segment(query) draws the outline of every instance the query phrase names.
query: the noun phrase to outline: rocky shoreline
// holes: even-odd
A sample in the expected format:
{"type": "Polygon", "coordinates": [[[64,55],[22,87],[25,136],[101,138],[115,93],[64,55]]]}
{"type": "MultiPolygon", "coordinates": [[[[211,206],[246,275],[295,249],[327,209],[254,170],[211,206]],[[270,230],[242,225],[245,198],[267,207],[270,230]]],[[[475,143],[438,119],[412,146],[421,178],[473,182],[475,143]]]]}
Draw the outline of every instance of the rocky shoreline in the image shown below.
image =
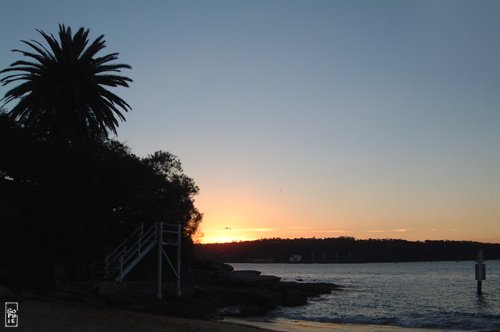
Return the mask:
{"type": "Polygon", "coordinates": [[[218,320],[227,317],[247,317],[263,315],[280,306],[297,306],[306,305],[309,298],[331,293],[332,291],[341,289],[337,284],[325,283],[284,282],[278,276],[263,275],[258,271],[234,271],[230,265],[218,263],[205,263],[194,265],[190,270],[190,281],[185,283],[183,296],[179,297],[172,293],[166,293],[163,300],[157,300],[153,294],[141,292],[125,287],[119,287],[114,291],[104,291],[104,284],[88,283],[74,283],[62,285],[55,289],[43,292],[26,292],[14,293],[5,288],[0,288],[0,297],[17,301],[32,300],[62,303],[79,303],[89,305],[93,307],[111,307],[128,310],[193,319],[212,320],[218,320]]]}
{"type": "Polygon", "coordinates": [[[283,282],[280,277],[267,275],[263,275],[258,271],[249,270],[245,271],[234,271],[230,265],[224,264],[217,264],[210,269],[200,270],[195,270],[196,279],[194,285],[193,298],[208,302],[217,307],[222,316],[243,317],[262,315],[280,306],[299,306],[307,304],[309,298],[331,293],[332,291],[341,289],[337,284],[329,283],[283,282]]]}

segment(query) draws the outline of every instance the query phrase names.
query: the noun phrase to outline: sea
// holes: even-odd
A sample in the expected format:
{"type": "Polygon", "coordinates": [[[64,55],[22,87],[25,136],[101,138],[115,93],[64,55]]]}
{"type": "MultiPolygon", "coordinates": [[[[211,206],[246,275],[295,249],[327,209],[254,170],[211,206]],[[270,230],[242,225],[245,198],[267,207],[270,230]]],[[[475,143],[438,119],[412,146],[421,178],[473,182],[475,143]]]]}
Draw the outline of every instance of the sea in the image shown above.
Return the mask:
{"type": "Polygon", "coordinates": [[[500,331],[500,261],[486,261],[486,279],[482,284],[482,295],[477,295],[477,283],[475,279],[475,261],[387,263],[340,264],[264,264],[230,263],[236,270],[257,270],[266,275],[273,275],[281,277],[283,281],[330,282],[341,286],[340,290],[315,298],[311,298],[308,305],[297,307],[280,307],[264,317],[253,318],[254,321],[284,323],[290,326],[316,322],[317,326],[328,326],[328,324],[359,324],[375,326],[390,326],[394,327],[457,330],[500,331]]]}

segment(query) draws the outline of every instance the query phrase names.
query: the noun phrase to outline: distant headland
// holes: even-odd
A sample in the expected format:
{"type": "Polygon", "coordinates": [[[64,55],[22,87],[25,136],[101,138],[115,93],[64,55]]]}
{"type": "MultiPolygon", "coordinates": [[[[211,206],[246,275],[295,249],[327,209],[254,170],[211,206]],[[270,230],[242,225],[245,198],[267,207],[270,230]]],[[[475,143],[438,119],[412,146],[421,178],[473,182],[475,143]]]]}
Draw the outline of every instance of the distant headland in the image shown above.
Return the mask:
{"type": "Polygon", "coordinates": [[[488,260],[500,259],[500,244],[484,243],[465,241],[449,241],[441,240],[411,241],[396,239],[370,239],[362,240],[351,237],[339,237],[319,239],[312,238],[284,239],[277,238],[227,243],[201,244],[197,245],[198,254],[205,258],[228,262],[281,263],[352,263],[377,262],[444,261],[472,260],[476,257],[478,248],[483,250],[488,260]]]}

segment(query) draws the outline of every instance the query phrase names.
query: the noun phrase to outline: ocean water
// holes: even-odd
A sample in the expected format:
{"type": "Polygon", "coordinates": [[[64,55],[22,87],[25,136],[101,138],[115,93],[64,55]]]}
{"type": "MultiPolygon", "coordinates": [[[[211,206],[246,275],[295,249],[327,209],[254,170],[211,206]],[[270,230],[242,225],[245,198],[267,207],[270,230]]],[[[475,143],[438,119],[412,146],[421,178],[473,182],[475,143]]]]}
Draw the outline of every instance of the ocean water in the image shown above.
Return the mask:
{"type": "Polygon", "coordinates": [[[477,296],[473,261],[457,262],[378,263],[356,264],[242,264],[238,263],[230,264],[237,270],[257,270],[265,274],[280,276],[285,281],[324,282],[332,282],[342,286],[342,290],[311,299],[308,305],[294,308],[278,308],[265,317],[259,318],[267,321],[314,322],[330,323],[386,325],[415,328],[427,328],[465,330],[500,331],[500,261],[486,261],[486,279],[483,283],[483,295],[477,296]]]}

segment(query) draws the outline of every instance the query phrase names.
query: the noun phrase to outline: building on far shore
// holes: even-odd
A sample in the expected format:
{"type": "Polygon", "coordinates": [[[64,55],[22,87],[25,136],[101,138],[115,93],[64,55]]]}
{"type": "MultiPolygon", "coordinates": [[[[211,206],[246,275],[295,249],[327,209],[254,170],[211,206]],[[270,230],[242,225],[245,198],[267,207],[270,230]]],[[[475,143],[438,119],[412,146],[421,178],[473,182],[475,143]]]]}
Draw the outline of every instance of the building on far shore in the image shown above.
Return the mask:
{"type": "Polygon", "coordinates": [[[289,259],[289,262],[293,263],[302,262],[302,255],[298,254],[292,254],[289,259]]]}

